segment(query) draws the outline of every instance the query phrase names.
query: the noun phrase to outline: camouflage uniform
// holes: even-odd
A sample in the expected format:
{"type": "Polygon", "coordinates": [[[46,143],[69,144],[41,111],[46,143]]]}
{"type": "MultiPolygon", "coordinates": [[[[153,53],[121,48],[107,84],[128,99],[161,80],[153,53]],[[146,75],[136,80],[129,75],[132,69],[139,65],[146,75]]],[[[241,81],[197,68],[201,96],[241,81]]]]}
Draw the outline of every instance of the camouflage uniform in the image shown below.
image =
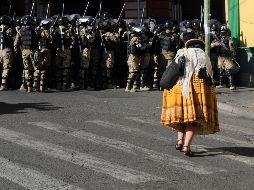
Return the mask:
{"type": "Polygon", "coordinates": [[[133,85],[137,78],[139,73],[140,67],[140,59],[142,46],[141,43],[141,39],[136,35],[131,35],[130,38],[129,48],[129,52],[128,61],[127,61],[129,69],[129,73],[128,77],[127,84],[125,91],[128,92],[135,92],[136,90],[133,85]]]}
{"type": "Polygon", "coordinates": [[[89,75],[88,70],[89,66],[91,57],[91,44],[93,41],[95,37],[93,32],[89,29],[84,27],[82,28],[81,28],[79,33],[80,33],[81,51],[81,58],[79,74],[79,85],[81,89],[83,89],[87,88],[89,84],[88,83],[89,78],[88,73],[89,75]]]}
{"type": "Polygon", "coordinates": [[[227,35],[227,30],[226,26],[222,26],[219,38],[219,42],[217,39],[212,42],[211,46],[212,48],[217,47],[218,59],[218,66],[220,78],[219,85],[216,87],[223,87],[224,83],[224,77],[228,77],[229,79],[229,83],[231,91],[236,89],[235,85],[234,76],[239,70],[239,67],[235,64],[233,60],[235,56],[235,51],[234,42],[232,38],[227,35]]]}
{"type": "Polygon", "coordinates": [[[37,48],[38,44],[37,38],[34,27],[33,26],[33,17],[27,16],[26,16],[22,19],[24,19],[24,24],[21,29],[16,35],[14,43],[14,49],[15,53],[19,53],[19,48],[21,48],[22,52],[23,68],[23,72],[25,80],[25,84],[26,86],[21,85],[21,91],[24,87],[25,89],[23,90],[27,90],[27,92],[31,92],[32,91],[33,73],[34,70],[33,66],[35,65],[34,58],[34,53],[37,48]]]}
{"type": "Polygon", "coordinates": [[[11,68],[13,60],[13,55],[12,51],[13,45],[13,31],[8,25],[4,25],[8,23],[1,23],[0,30],[0,63],[3,71],[2,72],[2,81],[0,90],[6,90],[7,88],[7,86],[6,85],[9,72],[10,67],[11,68]]]}
{"type": "Polygon", "coordinates": [[[38,49],[35,53],[34,70],[34,82],[33,87],[35,91],[41,91],[41,92],[45,91],[46,84],[45,83],[46,79],[46,75],[50,64],[51,56],[50,51],[51,39],[49,31],[50,30],[45,28],[41,30],[38,35],[39,37],[39,42],[38,49]]]}
{"type": "Polygon", "coordinates": [[[119,36],[116,34],[109,31],[108,31],[104,34],[103,34],[104,50],[102,56],[101,62],[102,72],[103,88],[113,88],[113,72],[115,57],[115,47],[119,40],[119,36]]]}
{"type": "Polygon", "coordinates": [[[56,45],[56,64],[55,62],[56,68],[56,86],[58,90],[65,90],[69,89],[70,81],[70,77],[71,57],[71,48],[75,43],[75,38],[72,34],[72,32],[68,29],[66,24],[64,22],[62,25],[62,21],[66,21],[67,18],[62,20],[59,19],[59,26],[55,32],[54,34],[53,41],[54,45],[56,45]]]}

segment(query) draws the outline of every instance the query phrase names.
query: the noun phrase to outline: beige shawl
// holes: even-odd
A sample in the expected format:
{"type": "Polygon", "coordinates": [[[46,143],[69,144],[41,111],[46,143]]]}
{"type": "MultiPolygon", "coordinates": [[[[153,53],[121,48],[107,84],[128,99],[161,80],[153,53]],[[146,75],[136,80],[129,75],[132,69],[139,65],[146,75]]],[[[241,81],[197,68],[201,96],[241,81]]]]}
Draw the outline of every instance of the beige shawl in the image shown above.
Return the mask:
{"type": "Polygon", "coordinates": [[[211,62],[209,57],[208,56],[202,49],[198,48],[185,48],[178,50],[177,54],[175,58],[176,63],[178,63],[179,57],[184,56],[186,61],[185,64],[185,68],[184,75],[178,79],[178,84],[180,84],[182,88],[182,95],[187,98],[190,98],[189,93],[190,82],[192,77],[193,73],[198,74],[200,68],[205,68],[206,66],[206,71],[208,76],[213,77],[213,72],[211,62]]]}

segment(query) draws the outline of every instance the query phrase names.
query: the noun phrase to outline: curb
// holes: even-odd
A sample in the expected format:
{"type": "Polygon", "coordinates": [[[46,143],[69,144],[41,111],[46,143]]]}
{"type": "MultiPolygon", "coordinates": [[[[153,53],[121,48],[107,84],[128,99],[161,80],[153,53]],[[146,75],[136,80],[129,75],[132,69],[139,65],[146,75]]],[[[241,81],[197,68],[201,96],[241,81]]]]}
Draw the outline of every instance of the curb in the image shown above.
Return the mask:
{"type": "Polygon", "coordinates": [[[237,108],[237,107],[226,104],[225,103],[217,102],[217,106],[219,110],[225,111],[230,113],[236,116],[237,117],[243,117],[249,119],[254,120],[254,112],[252,111],[251,111],[244,109],[237,108]]]}

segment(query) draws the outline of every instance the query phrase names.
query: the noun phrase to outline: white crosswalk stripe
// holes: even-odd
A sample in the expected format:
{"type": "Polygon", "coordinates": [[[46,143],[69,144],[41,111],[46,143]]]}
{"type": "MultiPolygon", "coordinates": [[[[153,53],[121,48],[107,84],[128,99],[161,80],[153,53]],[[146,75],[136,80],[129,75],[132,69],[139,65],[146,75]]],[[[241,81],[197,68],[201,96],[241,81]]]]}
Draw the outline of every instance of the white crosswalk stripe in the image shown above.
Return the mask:
{"type": "MultiPolygon", "coordinates": [[[[238,145],[245,146],[243,147],[248,147],[252,148],[253,146],[254,145],[245,141],[242,141],[228,137],[215,134],[217,135],[212,135],[204,137],[204,138],[208,138],[222,142],[231,143],[238,145]]],[[[215,154],[218,156],[230,159],[231,160],[236,161],[252,166],[254,165],[254,159],[253,157],[249,157],[238,155],[224,155],[223,152],[214,152],[210,154],[215,154]]],[[[131,130],[129,126],[123,126],[111,123],[107,121],[93,120],[95,121],[88,121],[103,127],[107,127],[107,129],[110,125],[112,129],[113,128],[120,130],[127,131],[126,129],[131,130]],[[98,121],[98,123],[95,122],[98,121]]],[[[151,122],[153,121],[145,120],[135,117],[125,117],[125,119],[129,119],[135,121],[135,122],[146,123],[152,125],[154,125],[155,123],[151,122]]],[[[209,152],[209,149],[212,147],[198,145],[194,145],[192,146],[196,147],[196,151],[200,152],[201,151],[209,152]]],[[[168,139],[162,138],[155,138],[157,139],[166,142],[168,142],[168,139]]],[[[140,135],[145,135],[146,137],[146,133],[144,131],[140,130],[141,131],[140,135]]],[[[157,123],[156,123],[157,126],[159,124],[157,123]]]]}
{"type": "Polygon", "coordinates": [[[135,133],[146,136],[146,137],[150,137],[150,138],[159,140],[168,141],[168,138],[164,137],[160,135],[152,134],[145,131],[143,131],[139,129],[123,125],[113,123],[107,122],[109,121],[95,120],[92,120],[88,121],[84,121],[87,123],[92,123],[97,125],[102,126],[105,128],[113,129],[117,129],[122,131],[125,132],[132,133],[136,134],[135,133]]]}
{"type": "MultiPolygon", "coordinates": [[[[246,141],[239,140],[222,135],[218,134],[214,134],[216,135],[211,135],[204,137],[206,138],[215,140],[228,143],[232,143],[238,145],[240,145],[248,147],[254,147],[254,144],[246,141]]],[[[156,126],[160,125],[159,122],[155,122],[151,120],[143,119],[136,117],[125,117],[125,119],[131,120],[136,122],[149,124],[152,125],[156,125],[156,126]]],[[[240,127],[236,126],[222,124],[222,127],[230,128],[228,127],[230,126],[235,129],[235,128],[240,127]]],[[[247,134],[252,135],[250,134],[254,135],[254,133],[250,133],[254,131],[250,129],[249,128],[249,133],[247,134]]],[[[245,128],[241,130],[237,130],[240,132],[243,130],[245,130],[245,128]]]]}
{"type": "MultiPolygon", "coordinates": [[[[103,146],[108,146],[131,154],[138,155],[142,155],[145,157],[147,157],[153,161],[168,166],[172,166],[177,168],[181,168],[198,174],[200,175],[211,174],[215,172],[225,172],[226,170],[214,167],[209,167],[197,165],[195,163],[170,155],[162,153],[152,150],[144,148],[128,143],[117,140],[99,136],[94,134],[79,130],[77,131],[74,130],[69,128],[72,132],[65,133],[74,137],[75,137],[94,142],[103,146]]],[[[29,122],[29,124],[45,128],[45,129],[52,130],[59,133],[63,133],[64,129],[64,127],[53,123],[45,122],[29,122]]]]}
{"type": "Polygon", "coordinates": [[[72,163],[80,166],[89,168],[97,172],[105,174],[117,179],[122,180],[126,182],[134,184],[139,183],[151,181],[164,181],[165,179],[160,177],[126,167],[111,163],[111,162],[83,153],[47,142],[39,141],[30,136],[20,133],[9,130],[5,128],[0,128],[0,138],[2,139],[21,146],[43,153],[48,156],[52,157],[72,163]]]}
{"type": "Polygon", "coordinates": [[[74,186],[49,176],[41,173],[35,170],[29,169],[30,168],[25,168],[4,158],[0,157],[0,177],[5,178],[25,188],[33,190],[82,190],[81,188],[74,186]]]}

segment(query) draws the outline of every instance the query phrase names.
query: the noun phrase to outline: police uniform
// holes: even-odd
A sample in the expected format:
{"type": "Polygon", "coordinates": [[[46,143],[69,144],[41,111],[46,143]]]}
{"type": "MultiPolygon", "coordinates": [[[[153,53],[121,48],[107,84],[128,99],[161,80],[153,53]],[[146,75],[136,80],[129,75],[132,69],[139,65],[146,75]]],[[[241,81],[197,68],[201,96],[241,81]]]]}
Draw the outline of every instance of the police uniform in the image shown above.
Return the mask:
{"type": "Polygon", "coordinates": [[[2,69],[2,79],[1,86],[0,90],[7,90],[7,85],[6,85],[9,72],[10,67],[11,68],[13,60],[13,55],[12,51],[13,45],[13,31],[9,26],[11,19],[6,16],[1,16],[0,19],[0,62],[2,69]]]}
{"type": "Polygon", "coordinates": [[[227,35],[227,29],[225,25],[222,25],[220,31],[219,40],[220,41],[216,40],[211,44],[211,48],[212,47],[218,46],[217,50],[218,56],[218,66],[220,78],[218,88],[221,87],[223,87],[224,83],[224,77],[228,77],[229,79],[230,90],[236,90],[234,78],[236,72],[237,73],[239,71],[239,67],[235,64],[233,60],[235,55],[234,41],[233,40],[230,36],[227,35]]]}
{"type": "Polygon", "coordinates": [[[161,31],[156,31],[153,38],[153,41],[151,49],[151,53],[153,60],[154,64],[153,66],[154,70],[153,77],[153,89],[159,89],[160,74],[160,59],[162,50],[161,46],[160,37],[158,36],[160,36],[159,32],[161,31]]]}
{"type": "Polygon", "coordinates": [[[35,65],[34,58],[34,53],[37,48],[38,43],[37,40],[38,40],[33,26],[33,17],[29,16],[24,16],[23,19],[23,25],[20,31],[20,34],[19,31],[16,35],[14,45],[14,50],[17,54],[19,50],[20,47],[22,51],[23,69],[25,83],[21,86],[21,90],[25,89],[28,93],[32,91],[33,73],[34,68],[32,67],[35,65]],[[25,85],[27,86],[22,86],[25,85]]]}
{"type": "Polygon", "coordinates": [[[153,41],[153,36],[151,32],[145,27],[144,32],[142,30],[140,35],[142,47],[140,65],[140,76],[141,78],[138,77],[137,84],[137,90],[139,87],[139,80],[141,80],[140,89],[140,90],[144,91],[151,90],[151,85],[149,84],[149,80],[150,76],[149,73],[149,69],[151,65],[152,59],[151,53],[151,49],[153,41]]]}
{"type": "Polygon", "coordinates": [[[81,47],[80,45],[81,51],[81,58],[79,74],[79,87],[82,89],[84,89],[88,87],[89,85],[88,81],[89,79],[88,70],[90,62],[91,56],[91,44],[94,40],[95,37],[93,32],[89,28],[90,26],[86,27],[84,27],[80,29],[80,37],[81,47]]]}
{"type": "Polygon", "coordinates": [[[34,80],[33,87],[35,91],[37,91],[44,92],[46,87],[46,77],[48,69],[50,64],[51,56],[50,50],[51,46],[51,40],[49,28],[43,27],[41,31],[38,31],[38,48],[36,52],[35,50],[35,54],[34,59],[35,57],[34,66],[34,80]]]}
{"type": "Polygon", "coordinates": [[[134,86],[133,86],[138,76],[140,68],[139,68],[141,53],[142,49],[141,40],[139,36],[135,35],[130,35],[129,49],[129,53],[127,62],[128,66],[128,78],[126,87],[125,91],[128,92],[135,92],[136,90],[134,86]]]}
{"type": "Polygon", "coordinates": [[[72,34],[68,27],[68,19],[65,17],[61,17],[58,22],[59,25],[54,34],[53,40],[55,40],[53,42],[56,47],[56,63],[55,61],[56,69],[56,88],[59,90],[68,90],[70,86],[70,77],[71,57],[71,48],[75,43],[75,38],[72,34]]]}

